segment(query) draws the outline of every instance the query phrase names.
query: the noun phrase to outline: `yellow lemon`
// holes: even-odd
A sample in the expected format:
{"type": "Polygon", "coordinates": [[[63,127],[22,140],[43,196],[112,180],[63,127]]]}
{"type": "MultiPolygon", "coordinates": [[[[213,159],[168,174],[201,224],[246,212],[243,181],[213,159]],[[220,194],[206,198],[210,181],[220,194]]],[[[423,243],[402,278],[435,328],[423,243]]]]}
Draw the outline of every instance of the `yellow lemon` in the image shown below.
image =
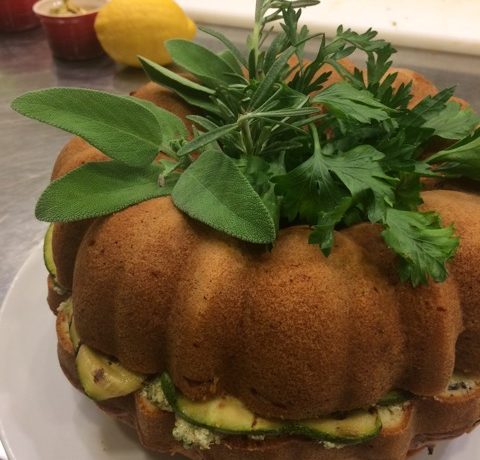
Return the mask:
{"type": "Polygon", "coordinates": [[[136,55],[140,55],[163,65],[171,62],[171,58],[164,45],[165,41],[172,38],[192,39],[196,31],[196,25],[173,0],[110,0],[99,12],[95,22],[95,27],[98,38],[103,48],[115,61],[132,66],[141,67],[136,55]]]}

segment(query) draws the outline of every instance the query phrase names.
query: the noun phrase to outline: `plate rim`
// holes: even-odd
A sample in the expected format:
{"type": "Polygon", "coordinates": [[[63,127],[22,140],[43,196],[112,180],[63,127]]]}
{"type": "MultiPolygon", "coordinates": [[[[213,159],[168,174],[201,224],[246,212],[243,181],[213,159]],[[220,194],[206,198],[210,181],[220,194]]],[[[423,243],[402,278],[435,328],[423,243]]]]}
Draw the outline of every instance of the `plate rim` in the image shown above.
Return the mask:
{"type": "MultiPolygon", "coordinates": [[[[30,251],[28,255],[15,275],[2,302],[0,309],[0,330],[1,330],[8,307],[11,302],[10,297],[12,297],[15,290],[23,275],[39,256],[39,250],[41,253],[43,242],[37,242],[30,251]]],[[[0,411],[0,440],[7,456],[7,460],[16,460],[16,456],[12,450],[6,432],[5,425],[3,421],[2,413],[0,411]]]]}

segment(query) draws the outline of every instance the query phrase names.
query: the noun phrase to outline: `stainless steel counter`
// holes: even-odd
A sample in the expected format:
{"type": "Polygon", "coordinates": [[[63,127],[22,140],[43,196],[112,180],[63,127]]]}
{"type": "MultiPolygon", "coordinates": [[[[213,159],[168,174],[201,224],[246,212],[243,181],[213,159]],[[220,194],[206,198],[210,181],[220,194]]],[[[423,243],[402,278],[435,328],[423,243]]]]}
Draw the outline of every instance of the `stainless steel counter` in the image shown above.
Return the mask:
{"type": "MultiPolygon", "coordinates": [[[[29,253],[42,239],[46,225],[35,220],[33,213],[35,201],[48,182],[52,165],[57,153],[71,135],[22,117],[9,108],[10,102],[17,96],[27,91],[54,86],[78,86],[95,88],[125,94],[146,81],[142,71],[117,66],[106,57],[82,63],[72,63],[53,60],[41,29],[10,35],[0,33],[0,239],[2,250],[2,262],[0,266],[0,302],[2,301],[14,277],[29,253]]],[[[480,112],[480,58],[404,49],[397,54],[396,66],[410,67],[423,73],[441,87],[458,85],[458,96],[468,99],[476,110],[480,112]]],[[[230,30],[236,41],[243,42],[244,30],[230,30]]],[[[209,40],[209,44],[213,48],[217,45],[209,40]]],[[[0,460],[2,455],[0,445],[0,460]]]]}

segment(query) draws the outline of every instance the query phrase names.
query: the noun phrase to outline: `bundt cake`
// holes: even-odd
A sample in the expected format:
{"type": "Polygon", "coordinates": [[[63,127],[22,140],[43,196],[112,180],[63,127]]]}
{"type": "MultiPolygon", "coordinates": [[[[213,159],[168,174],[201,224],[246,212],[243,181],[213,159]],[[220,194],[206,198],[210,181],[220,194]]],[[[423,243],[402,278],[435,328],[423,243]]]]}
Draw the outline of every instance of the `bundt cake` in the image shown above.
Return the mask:
{"type": "MultiPolygon", "coordinates": [[[[87,188],[98,188],[98,176],[81,184],[78,171],[117,165],[116,157],[98,150],[99,140],[80,107],[74,128],[65,118],[54,118],[46,93],[20,98],[13,107],[30,116],[79,134],[64,147],[54,166],[51,186],[53,201],[42,195],[39,216],[52,215],[65,205],[78,214],[53,220],[45,239],[45,260],[48,271],[48,303],[57,317],[58,355],[61,367],[71,383],[95,401],[101,409],[135,428],[145,448],[201,460],[403,460],[411,452],[469,431],[480,421],[480,202],[473,163],[463,159],[478,153],[479,121],[467,105],[410,70],[389,68],[392,48],[369,31],[362,36],[340,28],[332,44],[322,43],[317,58],[307,63],[299,50],[308,32],[293,32],[300,16],[297,6],[288,2],[257,2],[257,26],[250,41],[253,50],[247,62],[223,35],[209,31],[228,45],[220,63],[214,58],[210,74],[200,60],[213,60],[210,54],[179,41],[169,47],[176,63],[192,74],[183,76],[144,60],[145,71],[154,80],[120,101],[133,111],[128,122],[117,113],[111,118],[125,130],[141,108],[165,125],[173,113],[185,126],[174,125],[171,143],[162,138],[151,162],[160,165],[157,188],[166,189],[171,176],[195,178],[180,190],[148,195],[119,207],[115,197],[137,192],[132,185],[90,196],[87,188]],[[257,193],[247,208],[262,197],[262,210],[272,217],[274,237],[269,245],[246,237],[249,224],[242,202],[257,193]],[[284,30],[265,53],[259,55],[258,39],[270,19],[284,19],[284,30]],[[256,149],[260,137],[265,159],[282,150],[274,174],[267,174],[259,152],[243,164],[241,149],[256,149]],[[335,204],[317,212],[318,221],[307,220],[312,206],[309,194],[311,183],[335,204]],[[223,162],[202,177],[201,160],[221,155],[224,150],[238,163],[223,162]],[[344,59],[356,48],[368,52],[367,71],[363,72],[344,59]],[[236,100],[247,101],[252,111],[238,115],[238,126],[229,120],[236,100]],[[221,218],[243,224],[232,230],[215,214],[233,195],[236,201],[221,218]],[[323,178],[300,175],[308,165],[323,178]],[[292,189],[302,196],[293,212],[292,189]],[[216,81],[222,74],[229,82],[228,91],[216,81]],[[110,212],[99,211],[103,199],[113,207],[110,212]],[[303,140],[310,133],[308,144],[294,144],[290,136],[303,140]],[[236,167],[242,174],[223,180],[236,167]],[[347,159],[348,173],[337,165],[347,159]],[[261,120],[262,130],[257,130],[253,120],[261,120]],[[206,202],[205,193],[218,198],[206,202]]],[[[99,131],[114,129],[92,108],[99,131]]],[[[123,181],[124,165],[102,181],[123,181]]],[[[139,175],[148,164],[138,157],[130,172],[139,175]]],[[[101,93],[101,104],[114,103],[101,93]]],[[[58,92],[60,106],[66,93],[58,92]]]]}
{"type": "MultiPolygon", "coordinates": [[[[55,261],[55,277],[49,275],[49,302],[54,312],[61,306],[57,319],[60,363],[69,379],[82,390],[71,333],[71,311],[67,314],[71,292],[75,308],[74,339],[106,356],[115,357],[126,369],[145,376],[136,381],[130,394],[99,402],[100,407],[136,427],[145,447],[164,452],[179,452],[191,458],[238,459],[242,458],[403,459],[408,451],[469,431],[480,418],[480,377],[480,372],[477,291],[480,250],[474,216],[480,215],[480,203],[476,195],[458,190],[427,190],[423,195],[426,207],[440,211],[444,220],[454,222],[463,241],[446,282],[413,288],[398,281],[394,254],[383,244],[377,227],[364,223],[338,233],[333,254],[328,258],[306,241],[307,227],[297,226],[282,230],[271,253],[266,253],[190,219],[174,207],[169,197],[149,200],[102,219],[53,225],[51,260],[55,261]],[[187,398],[199,401],[228,393],[244,403],[255,414],[279,420],[302,420],[367,407],[377,407],[383,425],[380,433],[366,444],[338,449],[324,449],[335,443],[321,445],[295,436],[256,437],[226,436],[207,450],[187,450],[171,436],[178,416],[158,405],[154,381],[144,386],[146,375],[159,375],[167,369],[177,389],[187,398]],[[400,388],[409,392],[394,396],[391,405],[377,405],[390,390],[400,388]],[[455,369],[462,373],[452,378],[455,369]]],[[[105,159],[99,151],[75,137],[63,150],[54,166],[53,180],[85,162],[105,159]]],[[[153,83],[139,89],[134,95],[165,103],[175,96],[153,83]]],[[[177,99],[176,113],[189,110],[177,99]]]]}

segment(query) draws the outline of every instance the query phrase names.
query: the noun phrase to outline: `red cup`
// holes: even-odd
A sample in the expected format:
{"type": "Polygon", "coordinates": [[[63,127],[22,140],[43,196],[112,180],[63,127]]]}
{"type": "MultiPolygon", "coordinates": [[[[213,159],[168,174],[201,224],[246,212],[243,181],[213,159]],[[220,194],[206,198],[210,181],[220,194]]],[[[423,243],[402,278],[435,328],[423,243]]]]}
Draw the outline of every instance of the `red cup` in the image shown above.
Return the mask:
{"type": "Polygon", "coordinates": [[[36,0],[0,0],[0,31],[21,31],[33,28],[39,26],[39,21],[37,17],[32,11],[32,7],[36,0]]]}
{"type": "Polygon", "coordinates": [[[75,5],[87,9],[87,12],[83,14],[75,14],[55,15],[50,13],[51,9],[62,3],[58,0],[39,0],[33,7],[34,13],[38,16],[47,36],[50,47],[54,56],[61,59],[72,60],[83,60],[95,58],[101,56],[104,52],[97,38],[94,26],[95,21],[99,8],[106,3],[106,0],[76,0],[75,5]]]}

